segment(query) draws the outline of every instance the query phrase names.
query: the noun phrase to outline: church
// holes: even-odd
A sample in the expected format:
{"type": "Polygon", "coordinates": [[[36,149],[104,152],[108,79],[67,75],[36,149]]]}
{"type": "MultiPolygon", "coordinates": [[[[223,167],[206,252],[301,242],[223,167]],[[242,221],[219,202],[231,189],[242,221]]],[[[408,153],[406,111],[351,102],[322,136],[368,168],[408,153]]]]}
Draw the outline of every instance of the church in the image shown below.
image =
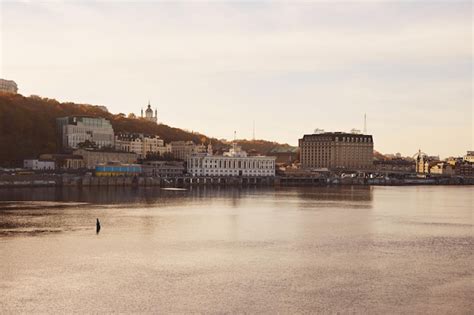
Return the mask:
{"type": "Polygon", "coordinates": [[[153,115],[153,111],[151,108],[150,102],[148,102],[148,105],[146,110],[145,111],[145,118],[143,114],[144,113],[142,108],[141,113],[141,118],[143,118],[149,121],[156,123],[158,123],[157,116],[157,109],[155,109],[155,115],[153,115]]]}

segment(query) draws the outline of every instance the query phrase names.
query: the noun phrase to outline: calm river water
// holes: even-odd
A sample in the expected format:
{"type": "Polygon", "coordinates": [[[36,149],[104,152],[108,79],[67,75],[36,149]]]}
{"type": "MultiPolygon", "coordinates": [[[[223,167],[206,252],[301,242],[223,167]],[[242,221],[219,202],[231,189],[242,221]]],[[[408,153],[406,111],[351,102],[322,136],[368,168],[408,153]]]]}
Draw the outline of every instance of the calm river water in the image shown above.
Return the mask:
{"type": "Polygon", "coordinates": [[[474,312],[473,207],[474,187],[419,186],[415,187],[249,188],[202,188],[182,191],[118,188],[99,190],[18,189],[0,191],[0,313],[105,313],[114,312],[131,313],[383,313],[466,314],[474,312]],[[98,235],[95,231],[96,218],[100,219],[103,228],[98,235]]]}

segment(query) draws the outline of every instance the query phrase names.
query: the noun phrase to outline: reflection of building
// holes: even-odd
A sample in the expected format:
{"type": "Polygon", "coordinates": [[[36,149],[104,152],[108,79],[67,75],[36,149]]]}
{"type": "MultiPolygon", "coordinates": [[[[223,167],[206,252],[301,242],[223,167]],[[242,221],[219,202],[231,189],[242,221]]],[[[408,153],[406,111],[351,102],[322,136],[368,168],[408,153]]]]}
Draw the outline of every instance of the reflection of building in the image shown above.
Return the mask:
{"type": "Polygon", "coordinates": [[[286,147],[288,148],[280,147],[276,147],[272,149],[268,152],[269,157],[270,156],[275,156],[276,158],[276,164],[287,164],[287,165],[291,164],[296,160],[298,148],[294,147],[286,147]]]}
{"type": "Polygon", "coordinates": [[[326,132],[323,133],[304,135],[302,139],[299,139],[300,157],[301,166],[304,168],[325,168],[364,169],[373,167],[373,139],[371,135],[366,135],[349,133],[335,132],[326,132]]]}
{"type": "Polygon", "coordinates": [[[55,169],[55,165],[54,161],[50,160],[36,159],[27,159],[25,160],[24,161],[24,168],[28,169],[37,170],[53,170],[55,169]]]}
{"type": "Polygon", "coordinates": [[[188,159],[187,158],[193,154],[198,153],[202,153],[206,152],[206,147],[203,145],[196,145],[194,142],[190,141],[172,141],[171,143],[170,141],[171,152],[173,155],[175,159],[184,160],[188,159]]]}
{"type": "Polygon", "coordinates": [[[137,154],[139,158],[144,158],[149,155],[158,155],[162,156],[166,153],[171,153],[171,146],[164,146],[164,141],[158,136],[151,136],[140,134],[119,133],[115,137],[115,148],[122,151],[129,152],[133,152],[137,154]]]}
{"type": "Polygon", "coordinates": [[[180,176],[184,174],[185,171],[184,162],[178,161],[147,161],[142,164],[143,173],[149,176],[168,177],[180,176]]]}
{"type": "Polygon", "coordinates": [[[156,123],[158,122],[157,117],[157,109],[155,109],[155,114],[153,117],[153,111],[151,108],[151,106],[149,102],[147,108],[145,111],[145,118],[143,115],[143,108],[141,111],[141,117],[144,118],[149,121],[156,123]]]}
{"type": "Polygon", "coordinates": [[[0,92],[8,93],[12,93],[16,94],[18,90],[17,84],[13,81],[12,80],[8,80],[0,79],[0,92]]]}
{"type": "Polygon", "coordinates": [[[193,176],[275,176],[275,157],[257,156],[248,157],[245,151],[242,151],[239,146],[235,146],[228,152],[221,156],[214,156],[209,153],[191,155],[187,161],[187,172],[193,176]]]}
{"type": "Polygon", "coordinates": [[[114,132],[111,124],[107,119],[81,116],[73,116],[67,117],[57,118],[57,124],[63,148],[78,148],[79,144],[89,142],[95,144],[98,148],[109,147],[113,147],[114,143],[114,132]]]}
{"type": "Polygon", "coordinates": [[[132,152],[102,151],[104,150],[94,150],[78,149],[73,152],[74,155],[82,156],[84,163],[85,168],[94,169],[97,164],[103,164],[111,162],[117,163],[130,164],[136,163],[137,159],[137,154],[132,152]]]}

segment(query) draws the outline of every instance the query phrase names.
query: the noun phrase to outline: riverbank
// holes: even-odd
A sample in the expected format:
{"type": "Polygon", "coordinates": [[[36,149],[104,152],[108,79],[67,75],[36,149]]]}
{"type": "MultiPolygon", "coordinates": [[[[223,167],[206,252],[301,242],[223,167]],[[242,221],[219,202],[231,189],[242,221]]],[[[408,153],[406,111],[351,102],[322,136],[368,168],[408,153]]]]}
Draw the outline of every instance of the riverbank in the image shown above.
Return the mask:
{"type": "Polygon", "coordinates": [[[246,186],[250,185],[261,186],[313,186],[336,185],[380,185],[387,186],[410,185],[474,185],[474,178],[450,177],[431,177],[427,178],[421,177],[393,178],[363,178],[357,177],[353,178],[323,177],[287,177],[283,176],[269,177],[193,177],[187,176],[169,177],[98,177],[87,175],[75,175],[65,174],[61,175],[43,174],[31,174],[27,175],[4,175],[0,177],[0,188],[25,187],[87,187],[118,186],[141,187],[183,187],[201,185],[224,186],[246,186]]]}

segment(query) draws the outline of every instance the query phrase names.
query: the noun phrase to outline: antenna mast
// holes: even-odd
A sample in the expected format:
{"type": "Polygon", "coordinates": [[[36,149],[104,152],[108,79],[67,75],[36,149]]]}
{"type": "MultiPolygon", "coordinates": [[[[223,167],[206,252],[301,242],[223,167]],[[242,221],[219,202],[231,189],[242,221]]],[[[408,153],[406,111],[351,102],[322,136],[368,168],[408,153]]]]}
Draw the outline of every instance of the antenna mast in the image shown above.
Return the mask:
{"type": "Polygon", "coordinates": [[[253,141],[255,141],[255,119],[253,122],[253,141]]]}
{"type": "Polygon", "coordinates": [[[364,129],[363,133],[366,134],[367,134],[367,124],[366,115],[364,112],[364,129]]]}

